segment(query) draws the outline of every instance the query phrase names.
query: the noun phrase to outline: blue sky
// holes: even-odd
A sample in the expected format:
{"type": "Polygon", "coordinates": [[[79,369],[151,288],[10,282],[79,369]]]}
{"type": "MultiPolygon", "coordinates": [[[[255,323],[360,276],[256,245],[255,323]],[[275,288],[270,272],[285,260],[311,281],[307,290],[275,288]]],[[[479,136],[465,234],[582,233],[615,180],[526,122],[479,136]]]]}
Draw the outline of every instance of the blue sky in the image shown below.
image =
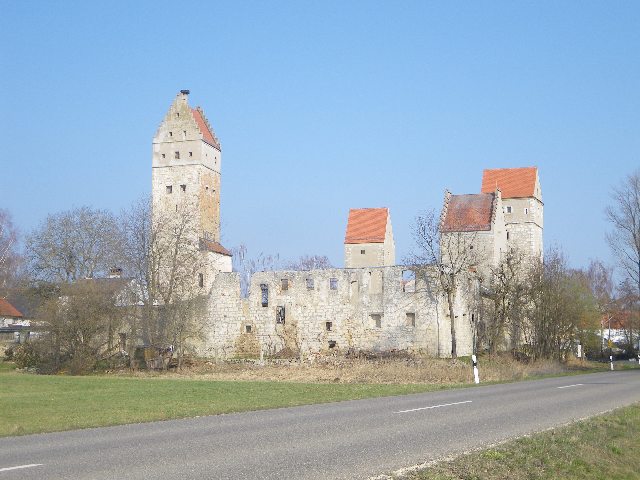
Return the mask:
{"type": "Polygon", "coordinates": [[[411,250],[411,225],[418,211],[440,207],[445,187],[458,194],[479,192],[483,168],[539,166],[545,206],[545,245],[560,244],[577,267],[594,258],[612,259],[603,237],[607,227],[603,213],[609,189],[640,164],[640,2],[523,2],[330,1],[316,2],[159,2],[0,1],[1,143],[0,207],[9,209],[23,233],[35,227],[48,214],[84,204],[117,212],[150,191],[152,136],[179,89],[191,89],[190,102],[203,107],[223,146],[222,207],[223,243],[229,248],[244,242],[252,253],[267,252],[289,259],[304,254],[327,255],[337,267],[343,265],[342,241],[350,207],[390,207],[399,260],[411,250]]]}

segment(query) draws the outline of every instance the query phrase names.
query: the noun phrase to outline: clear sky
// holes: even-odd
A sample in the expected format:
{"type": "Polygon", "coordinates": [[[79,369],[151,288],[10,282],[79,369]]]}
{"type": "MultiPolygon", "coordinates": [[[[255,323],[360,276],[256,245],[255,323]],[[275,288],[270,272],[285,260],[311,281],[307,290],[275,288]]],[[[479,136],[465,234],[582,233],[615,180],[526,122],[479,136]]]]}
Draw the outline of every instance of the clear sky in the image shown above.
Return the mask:
{"type": "Polygon", "coordinates": [[[610,187],[640,165],[640,1],[437,2],[311,1],[282,2],[52,1],[0,0],[1,127],[0,207],[9,209],[22,232],[30,231],[48,214],[84,204],[117,212],[151,190],[151,138],[179,89],[191,89],[190,104],[202,106],[222,143],[222,240],[228,248],[245,242],[251,253],[278,253],[286,259],[305,254],[327,255],[337,267],[343,264],[342,246],[349,207],[390,207],[399,260],[410,250],[412,220],[421,209],[440,208],[445,187],[458,194],[479,192],[483,168],[539,166],[545,208],[545,245],[560,244],[576,267],[595,257],[611,260],[604,238],[607,227],[603,213],[610,187]]]}

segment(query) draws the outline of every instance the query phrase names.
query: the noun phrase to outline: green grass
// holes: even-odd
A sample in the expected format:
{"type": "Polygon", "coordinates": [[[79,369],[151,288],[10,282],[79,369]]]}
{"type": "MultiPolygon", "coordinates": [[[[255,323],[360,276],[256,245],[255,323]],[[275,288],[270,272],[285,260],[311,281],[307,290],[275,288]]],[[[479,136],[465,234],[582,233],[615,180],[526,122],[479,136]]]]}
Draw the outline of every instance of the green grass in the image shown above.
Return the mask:
{"type": "Polygon", "coordinates": [[[179,418],[347,400],[414,393],[443,389],[442,385],[317,384],[274,382],[217,381],[162,378],[125,378],[102,376],[53,376],[15,373],[12,364],[0,361],[0,436],[17,435],[179,418]]]}
{"type": "Polygon", "coordinates": [[[462,456],[450,462],[442,463],[411,476],[413,480],[535,480],[549,479],[578,480],[623,480],[640,479],[640,456],[638,449],[640,434],[640,403],[610,413],[529,437],[516,440],[491,449],[462,456]]]}

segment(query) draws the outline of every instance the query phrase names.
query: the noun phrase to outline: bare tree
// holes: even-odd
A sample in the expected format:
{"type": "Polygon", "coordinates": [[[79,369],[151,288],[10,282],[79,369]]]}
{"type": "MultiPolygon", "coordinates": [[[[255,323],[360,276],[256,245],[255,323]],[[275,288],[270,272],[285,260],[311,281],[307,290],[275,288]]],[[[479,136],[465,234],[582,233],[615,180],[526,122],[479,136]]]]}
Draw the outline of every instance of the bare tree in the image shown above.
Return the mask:
{"type": "Polygon", "coordinates": [[[6,210],[0,208],[0,296],[6,295],[7,290],[16,277],[16,273],[21,259],[17,249],[18,234],[11,217],[10,213],[6,210]]]}
{"type": "Polygon", "coordinates": [[[169,215],[160,211],[153,214],[150,199],[138,201],[131,209],[122,214],[121,223],[124,236],[124,264],[127,272],[135,281],[137,292],[136,301],[131,303],[128,322],[131,335],[157,350],[165,365],[175,353],[180,368],[185,353],[202,338],[206,326],[204,319],[205,292],[201,277],[207,269],[205,256],[200,247],[195,210],[188,204],[181,205],[175,214],[169,215]]]}
{"type": "Polygon", "coordinates": [[[120,232],[115,216],[106,210],[96,210],[89,207],[81,207],[48,216],[44,222],[26,238],[26,255],[33,278],[39,280],[70,283],[80,279],[104,276],[119,258],[120,232]]]}
{"type": "Polygon", "coordinates": [[[296,259],[285,264],[285,269],[299,271],[307,271],[319,269],[327,269],[334,268],[327,256],[315,255],[303,255],[296,259]]]}
{"type": "Polygon", "coordinates": [[[615,312],[617,308],[617,303],[614,297],[614,292],[613,269],[607,266],[599,260],[591,260],[586,273],[589,287],[594,297],[597,308],[600,314],[600,356],[604,355],[604,334],[603,330],[605,322],[609,324],[614,317],[615,312]]]}
{"type": "Polygon", "coordinates": [[[232,249],[232,254],[233,270],[239,273],[240,279],[240,287],[242,297],[247,298],[249,294],[251,276],[255,273],[261,271],[270,271],[277,270],[281,265],[279,254],[265,254],[261,252],[258,256],[253,258],[249,256],[247,246],[242,244],[237,247],[232,249]]]}
{"type": "Polygon", "coordinates": [[[613,231],[607,234],[607,240],[622,269],[627,277],[631,280],[640,295],[640,169],[628,175],[620,185],[612,189],[611,195],[613,204],[607,207],[605,211],[607,220],[612,224],[613,231]]]}
{"type": "Polygon", "coordinates": [[[457,358],[457,348],[455,318],[456,293],[466,279],[473,274],[483,259],[480,249],[473,249],[477,244],[477,237],[476,232],[454,231],[441,231],[441,220],[433,210],[420,215],[416,218],[412,233],[415,241],[415,252],[408,257],[408,262],[416,267],[417,271],[426,277],[429,268],[436,268],[440,291],[446,299],[450,320],[451,344],[451,358],[457,358]]]}
{"type": "Polygon", "coordinates": [[[491,353],[495,353],[505,343],[507,331],[510,327],[511,348],[517,348],[520,336],[522,318],[526,300],[525,295],[525,283],[527,263],[525,263],[523,254],[511,248],[503,257],[498,265],[490,268],[489,282],[485,289],[485,294],[490,300],[490,306],[488,310],[488,318],[484,318],[484,338],[491,353]]]}

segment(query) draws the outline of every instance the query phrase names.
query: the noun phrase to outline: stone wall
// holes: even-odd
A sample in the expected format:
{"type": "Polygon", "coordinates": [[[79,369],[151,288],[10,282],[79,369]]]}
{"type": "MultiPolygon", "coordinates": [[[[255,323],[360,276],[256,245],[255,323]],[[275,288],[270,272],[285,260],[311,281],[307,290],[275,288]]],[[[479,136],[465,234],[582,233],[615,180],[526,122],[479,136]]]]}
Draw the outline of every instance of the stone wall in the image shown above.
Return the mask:
{"type": "MultiPolygon", "coordinates": [[[[239,278],[236,273],[220,273],[215,277],[209,299],[209,332],[201,353],[206,356],[232,357],[237,356],[258,356],[261,349],[267,355],[284,351],[300,352],[304,355],[337,351],[344,352],[350,349],[372,351],[407,350],[437,356],[450,356],[451,341],[448,311],[444,297],[439,293],[433,271],[427,271],[411,283],[403,279],[403,266],[373,268],[316,270],[303,272],[293,271],[263,272],[253,274],[249,297],[246,301],[240,297],[239,278]]],[[[472,344],[471,314],[477,316],[473,307],[477,290],[470,285],[458,292],[455,312],[459,356],[471,354],[472,344]]]]}

